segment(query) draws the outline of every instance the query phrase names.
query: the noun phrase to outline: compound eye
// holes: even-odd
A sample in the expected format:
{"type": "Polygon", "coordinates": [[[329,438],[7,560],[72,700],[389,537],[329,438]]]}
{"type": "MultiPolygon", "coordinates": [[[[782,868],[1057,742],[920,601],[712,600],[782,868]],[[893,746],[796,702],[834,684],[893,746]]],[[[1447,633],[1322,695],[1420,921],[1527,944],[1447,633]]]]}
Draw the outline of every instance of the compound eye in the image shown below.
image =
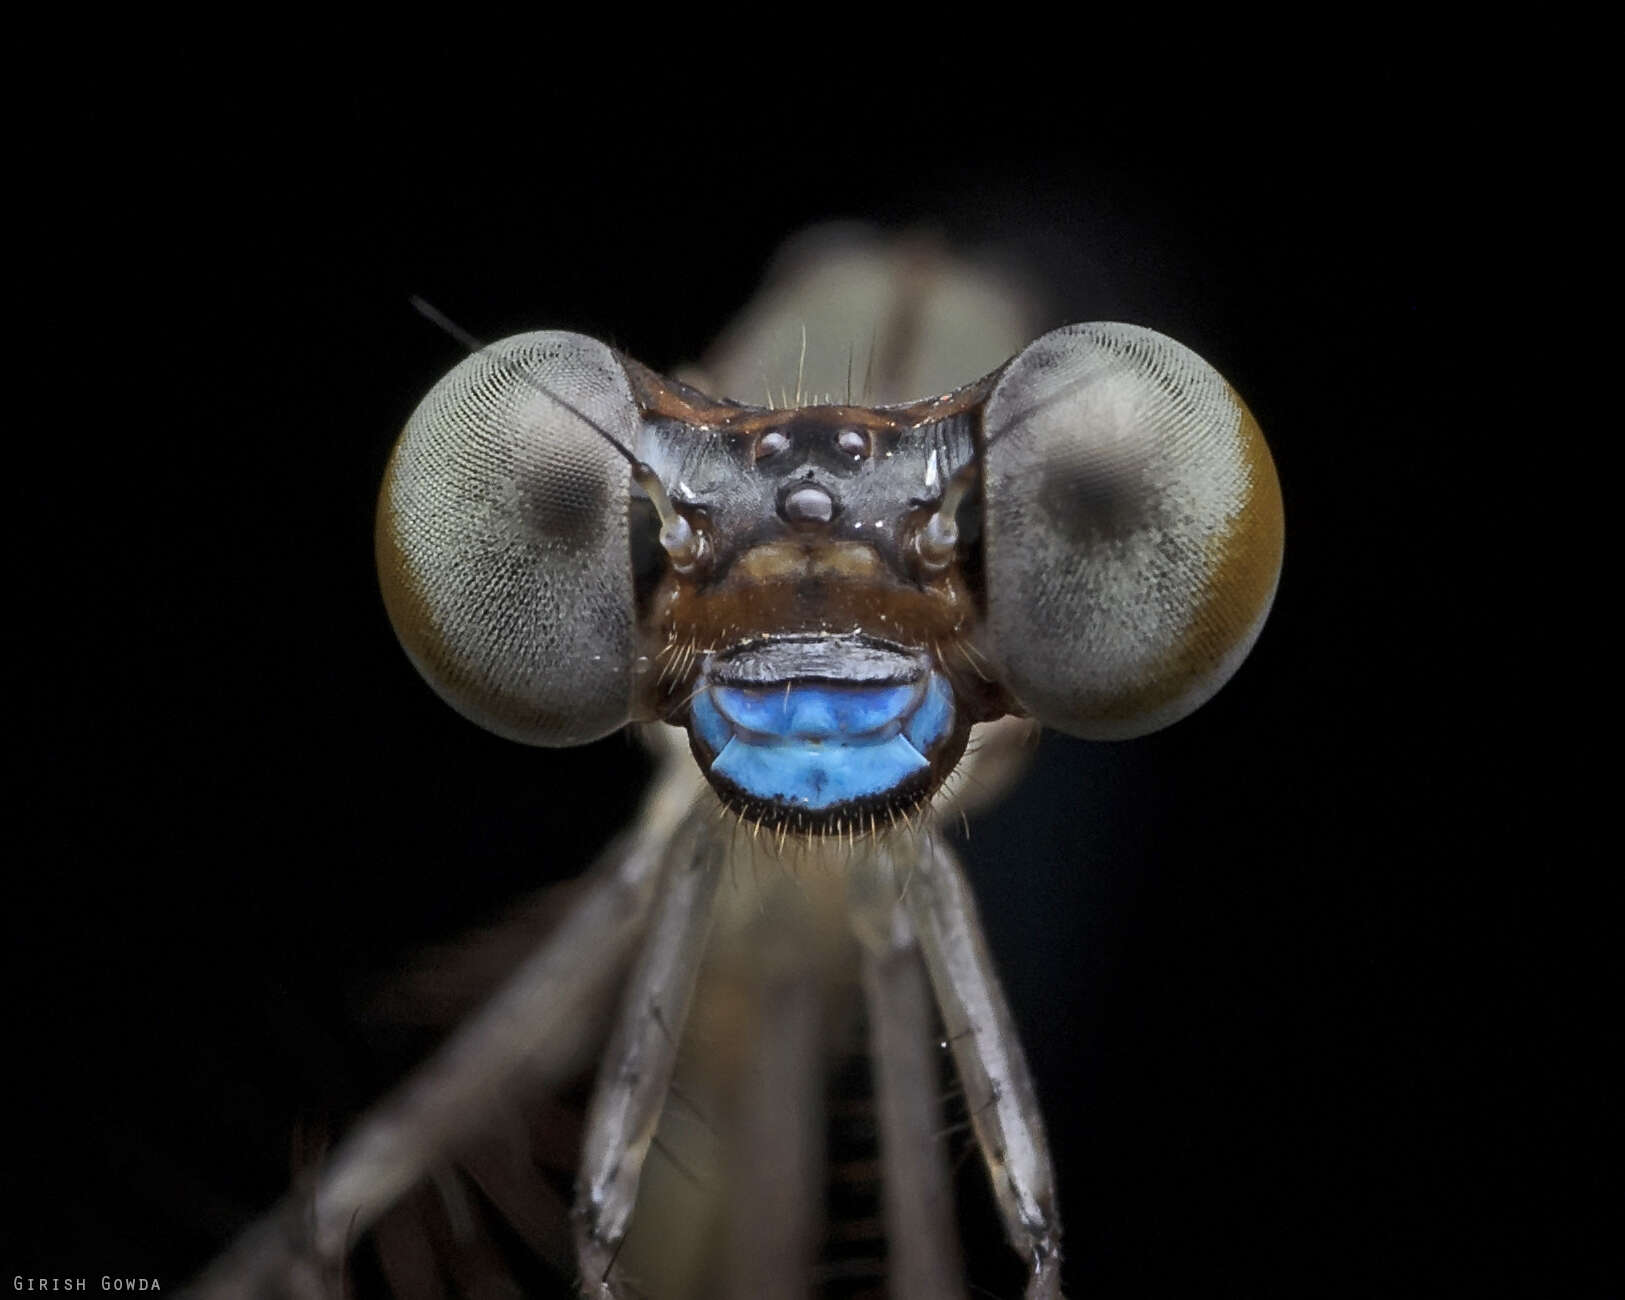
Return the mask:
{"type": "Polygon", "coordinates": [[[609,347],[581,335],[541,331],[509,338],[469,357],[434,386],[410,418],[391,456],[379,500],[375,539],[381,586],[391,621],[409,657],[439,695],[469,718],[499,735],[536,745],[575,745],[613,732],[628,721],[634,626],[633,572],[629,535],[630,479],[628,463],[592,425],[633,448],[640,418],[625,372],[609,347]]]}
{"type": "Polygon", "coordinates": [[[1060,730],[1090,739],[1117,739],[1151,732],[1188,714],[1216,692],[1237,669],[1261,630],[1276,588],[1282,557],[1283,513],[1276,471],[1255,419],[1218,372],[1187,348],[1151,330],[1123,324],[1093,323],[1066,327],[1041,337],[1009,363],[984,406],[984,536],[989,647],[1007,685],[1034,717],[1060,730]]]}

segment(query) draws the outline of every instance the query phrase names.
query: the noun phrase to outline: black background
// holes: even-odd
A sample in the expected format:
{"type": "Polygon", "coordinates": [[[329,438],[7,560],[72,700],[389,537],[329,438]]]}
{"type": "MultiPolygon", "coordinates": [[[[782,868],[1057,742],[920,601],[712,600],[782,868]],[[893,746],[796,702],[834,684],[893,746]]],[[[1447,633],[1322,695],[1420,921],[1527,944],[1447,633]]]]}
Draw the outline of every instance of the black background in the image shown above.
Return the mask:
{"type": "Polygon", "coordinates": [[[554,325],[596,334],[659,369],[693,357],[745,300],[778,242],[813,221],[853,216],[1033,258],[1069,319],[1126,318],[1173,334],[1216,364],[1253,406],[1277,456],[1289,520],[1285,577],[1254,655],[1212,705],[1166,734],[1109,748],[1049,736],[1020,794],[976,824],[967,853],[1057,1148],[1073,1295],[1539,1293],[1590,1262],[1604,1201],[1589,1117],[1602,1113],[1601,1083],[1563,1052],[1548,978],[1566,959],[1537,899],[1545,861],[1518,842],[1528,809],[1482,776],[1467,591],[1452,579],[1476,543],[1450,507],[1448,469],[1465,433],[1441,397],[1441,360],[1460,325],[1457,274],[1480,195],[1499,184],[1470,122],[1408,73],[1373,67],[1357,102],[1296,84],[1244,101],[1103,92],[1040,134],[1002,102],[902,107],[870,89],[614,99],[545,88],[498,105],[402,90],[340,93],[202,86],[85,95],[23,149],[46,182],[33,267],[49,285],[39,366],[46,434],[14,461],[26,512],[13,600],[45,650],[16,680],[28,748],[19,819],[33,840],[9,874],[12,1082],[21,1092],[6,1275],[156,1275],[172,1290],[287,1188],[297,1132],[336,1131],[408,1067],[422,1044],[368,1028],[356,990],[584,862],[632,809],[647,765],[625,738],[555,754],[486,737],[435,700],[398,651],[375,590],[370,533],[376,487],[394,432],[459,351],[406,306],[416,292],[487,337],[554,325]]]}

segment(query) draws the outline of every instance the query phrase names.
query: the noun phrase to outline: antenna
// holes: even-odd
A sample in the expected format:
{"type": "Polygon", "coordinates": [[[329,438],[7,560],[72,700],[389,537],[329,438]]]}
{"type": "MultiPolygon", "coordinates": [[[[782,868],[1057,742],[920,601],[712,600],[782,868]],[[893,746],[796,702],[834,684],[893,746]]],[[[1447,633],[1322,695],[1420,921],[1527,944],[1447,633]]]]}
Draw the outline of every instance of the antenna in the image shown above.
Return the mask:
{"type": "Polygon", "coordinates": [[[652,467],[642,461],[615,436],[584,412],[537,381],[506,358],[495,354],[490,346],[452,320],[419,295],[414,294],[408,299],[413,308],[463,346],[469,353],[488,355],[513,376],[574,416],[604,439],[630,466],[632,478],[648,495],[661,522],[660,545],[666,550],[678,572],[687,573],[699,566],[709,552],[706,541],[677,509],[652,467]]]}
{"type": "Polygon", "coordinates": [[[965,496],[978,481],[981,472],[980,461],[973,459],[953,474],[945,485],[936,509],[914,536],[914,548],[921,566],[928,572],[937,573],[947,568],[954,560],[959,539],[956,514],[965,496]]]}

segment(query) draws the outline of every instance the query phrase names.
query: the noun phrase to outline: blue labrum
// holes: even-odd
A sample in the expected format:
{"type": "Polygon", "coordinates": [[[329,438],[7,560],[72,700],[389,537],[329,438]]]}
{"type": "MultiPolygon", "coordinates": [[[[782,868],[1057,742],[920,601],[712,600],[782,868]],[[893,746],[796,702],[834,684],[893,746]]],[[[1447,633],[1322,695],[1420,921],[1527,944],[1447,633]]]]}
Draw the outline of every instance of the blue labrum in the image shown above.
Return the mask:
{"type": "Polygon", "coordinates": [[[912,683],[876,683],[817,680],[756,685],[710,684],[697,695],[691,707],[690,726],[711,755],[710,770],[753,799],[815,812],[882,799],[930,770],[932,750],[947,738],[955,725],[952,689],[944,676],[933,668],[912,683]]]}

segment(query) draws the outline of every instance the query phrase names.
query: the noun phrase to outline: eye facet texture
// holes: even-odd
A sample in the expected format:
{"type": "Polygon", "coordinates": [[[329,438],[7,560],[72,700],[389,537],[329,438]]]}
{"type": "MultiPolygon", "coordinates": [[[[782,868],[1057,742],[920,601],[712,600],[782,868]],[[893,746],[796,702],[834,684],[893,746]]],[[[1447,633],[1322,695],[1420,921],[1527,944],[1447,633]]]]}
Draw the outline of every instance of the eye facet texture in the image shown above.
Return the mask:
{"type": "Polygon", "coordinates": [[[640,418],[624,370],[609,347],[581,335],[542,331],[507,339],[467,358],[431,390],[410,418],[391,456],[379,502],[375,538],[381,585],[391,621],[410,658],[437,692],[464,715],[500,735],[535,745],[575,745],[612,732],[628,721],[634,625],[633,580],[628,536],[629,466],[588,420],[631,447],[640,418]]]}
{"type": "Polygon", "coordinates": [[[1007,685],[1034,717],[1060,730],[1089,739],[1117,739],[1148,733],[1185,716],[1214,694],[1237,668],[1260,632],[1279,578],[1283,536],[1282,503],[1274,464],[1255,420],[1221,375],[1189,349],[1147,328],[1092,322],[1052,331],[1025,349],[1005,368],[984,408],[985,553],[988,645],[1007,685]]]}

